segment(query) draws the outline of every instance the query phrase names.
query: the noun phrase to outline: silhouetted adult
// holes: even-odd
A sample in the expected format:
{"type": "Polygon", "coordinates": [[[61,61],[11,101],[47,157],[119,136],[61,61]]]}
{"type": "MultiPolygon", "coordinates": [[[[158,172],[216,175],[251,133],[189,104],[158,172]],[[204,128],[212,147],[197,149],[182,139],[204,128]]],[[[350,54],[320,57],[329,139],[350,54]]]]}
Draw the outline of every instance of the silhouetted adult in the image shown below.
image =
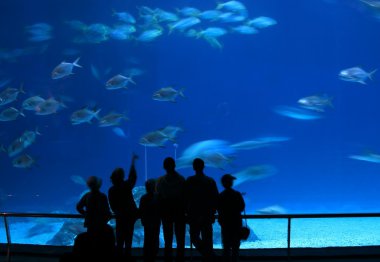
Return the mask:
{"type": "Polygon", "coordinates": [[[87,181],[87,185],[90,191],[84,195],[77,204],[76,208],[79,213],[85,216],[84,226],[87,228],[87,232],[78,235],[75,240],[74,245],[73,253],[75,256],[86,257],[111,257],[113,254],[115,243],[115,237],[112,228],[107,224],[111,217],[111,213],[109,208],[107,196],[103,193],[99,191],[102,183],[101,179],[95,176],[90,176],[87,181]]]}
{"type": "Polygon", "coordinates": [[[156,188],[158,195],[160,214],[163,227],[165,246],[164,253],[165,261],[172,261],[173,227],[176,238],[177,248],[176,261],[183,261],[184,259],[185,231],[186,230],[185,219],[184,192],[185,178],[175,171],[175,160],[170,157],[166,157],[163,163],[163,166],[166,171],[165,175],[158,178],[156,188]]]}
{"type": "Polygon", "coordinates": [[[206,261],[210,261],[213,256],[213,230],[212,225],[215,221],[215,215],[217,207],[218,191],[215,181],[210,177],[206,176],[203,171],[205,166],[203,160],[197,157],[193,162],[193,168],[195,172],[195,175],[188,177],[186,181],[186,203],[188,220],[190,227],[190,235],[191,241],[206,261]]]}
{"type": "Polygon", "coordinates": [[[125,257],[131,257],[132,246],[134,227],[134,225],[138,217],[138,209],[134,200],[132,191],[136,183],[137,177],[135,166],[135,161],[138,157],[133,153],[128,179],[125,180],[124,168],[117,168],[112,172],[111,179],[113,186],[110,187],[108,194],[109,202],[112,210],[115,214],[116,222],[116,251],[118,256],[123,256],[123,250],[125,245],[125,257]]]}
{"type": "Polygon", "coordinates": [[[223,258],[227,261],[238,261],[239,254],[240,240],[240,232],[242,225],[242,218],[241,213],[245,207],[245,203],[241,193],[231,188],[233,187],[233,181],[237,178],[229,174],[224,174],[221,179],[222,185],[226,189],[219,194],[218,203],[218,220],[221,227],[222,240],[223,246],[223,258]]]}
{"type": "Polygon", "coordinates": [[[159,244],[160,222],[161,224],[159,213],[158,200],[158,196],[155,191],[156,183],[156,179],[150,179],[145,182],[146,193],[141,197],[139,209],[142,224],[144,227],[144,244],[143,251],[144,261],[149,262],[155,261],[159,248],[159,244]]]}

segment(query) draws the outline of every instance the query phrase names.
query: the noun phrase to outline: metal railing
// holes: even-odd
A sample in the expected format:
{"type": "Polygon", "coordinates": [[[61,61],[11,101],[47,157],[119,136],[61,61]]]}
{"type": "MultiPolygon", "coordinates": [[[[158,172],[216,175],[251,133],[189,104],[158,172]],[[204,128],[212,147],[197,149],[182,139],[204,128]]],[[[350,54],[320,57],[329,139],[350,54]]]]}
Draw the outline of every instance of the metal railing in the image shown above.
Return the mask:
{"type": "MultiPolygon", "coordinates": [[[[380,213],[349,213],[345,214],[282,214],[260,215],[243,215],[243,218],[250,219],[287,219],[287,256],[290,257],[291,255],[291,247],[292,219],[297,219],[304,218],[308,219],[323,218],[371,218],[375,217],[380,218],[380,213]]],[[[40,213],[12,213],[4,212],[0,213],[0,217],[3,217],[6,234],[7,244],[7,261],[10,261],[10,255],[12,242],[11,239],[11,235],[9,227],[8,218],[67,218],[72,219],[85,218],[81,215],[73,214],[62,214],[40,213]]]]}

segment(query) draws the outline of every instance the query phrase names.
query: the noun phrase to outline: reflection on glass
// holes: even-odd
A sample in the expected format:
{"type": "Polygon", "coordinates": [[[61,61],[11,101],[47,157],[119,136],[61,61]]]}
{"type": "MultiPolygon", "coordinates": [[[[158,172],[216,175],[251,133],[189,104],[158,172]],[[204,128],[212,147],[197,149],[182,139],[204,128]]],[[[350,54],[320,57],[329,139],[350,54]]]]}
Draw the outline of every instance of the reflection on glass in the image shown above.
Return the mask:
{"type": "Polygon", "coordinates": [[[0,217],[0,243],[6,243],[7,241],[6,236],[6,232],[4,222],[4,218],[2,217],[0,217]]]}
{"type": "Polygon", "coordinates": [[[321,219],[292,219],[291,247],[333,247],[356,246],[374,246],[380,244],[380,218],[325,218],[321,219]]]}

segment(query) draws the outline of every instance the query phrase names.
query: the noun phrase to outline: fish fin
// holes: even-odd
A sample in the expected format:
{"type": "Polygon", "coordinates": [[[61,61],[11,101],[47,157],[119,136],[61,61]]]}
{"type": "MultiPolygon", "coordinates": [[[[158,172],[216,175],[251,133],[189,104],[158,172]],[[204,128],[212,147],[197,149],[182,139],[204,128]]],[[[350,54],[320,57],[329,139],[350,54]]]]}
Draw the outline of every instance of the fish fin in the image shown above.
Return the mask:
{"type": "Polygon", "coordinates": [[[24,83],[21,83],[20,85],[19,92],[25,94],[26,94],[26,93],[23,88],[24,87],[24,83]]]}
{"type": "Polygon", "coordinates": [[[373,77],[373,74],[377,72],[378,69],[375,69],[368,74],[369,79],[373,80],[372,75],[373,77]]]}
{"type": "Polygon", "coordinates": [[[73,65],[74,66],[82,68],[82,66],[78,64],[78,63],[80,59],[80,57],[79,57],[72,63],[73,65]]]}
{"type": "Polygon", "coordinates": [[[358,81],[356,82],[366,85],[368,84],[363,80],[359,80],[361,81],[358,81]]]}
{"type": "Polygon", "coordinates": [[[186,98],[186,97],[183,92],[184,92],[185,88],[180,88],[178,92],[178,93],[182,98],[186,98]]]}
{"type": "MultiPolygon", "coordinates": [[[[100,118],[98,115],[101,110],[102,109],[98,109],[94,114],[94,117],[99,120],[100,118]]],[[[90,121],[90,123],[91,123],[91,122],[90,121]]]]}
{"type": "Polygon", "coordinates": [[[127,76],[127,80],[133,84],[136,85],[136,83],[132,78],[132,76],[128,77],[127,76]]]}

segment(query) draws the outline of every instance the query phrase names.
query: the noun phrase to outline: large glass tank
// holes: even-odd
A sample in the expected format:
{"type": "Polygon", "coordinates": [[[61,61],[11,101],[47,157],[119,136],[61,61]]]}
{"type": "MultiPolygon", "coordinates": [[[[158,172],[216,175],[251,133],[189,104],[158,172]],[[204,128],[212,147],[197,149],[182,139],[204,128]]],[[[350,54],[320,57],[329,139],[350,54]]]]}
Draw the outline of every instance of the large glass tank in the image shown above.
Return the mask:
{"type": "Polygon", "coordinates": [[[247,214],[288,213],[326,213],[377,212],[380,198],[378,193],[380,152],[379,132],[380,104],[379,74],[380,40],[378,32],[380,24],[380,0],[248,0],[223,2],[182,0],[176,1],[94,1],[2,0],[0,4],[0,121],[0,145],[0,211],[75,213],[75,204],[86,189],[85,181],[88,176],[95,175],[103,179],[102,191],[107,192],[110,185],[110,174],[115,167],[129,168],[132,152],[140,155],[137,164],[138,178],[136,195],[144,194],[144,180],[163,175],[162,160],[169,155],[177,159],[177,170],[185,177],[192,175],[191,160],[196,157],[204,158],[207,166],[204,172],[215,179],[221,191],[220,177],[227,172],[237,176],[235,188],[244,193],[247,214]]]}

